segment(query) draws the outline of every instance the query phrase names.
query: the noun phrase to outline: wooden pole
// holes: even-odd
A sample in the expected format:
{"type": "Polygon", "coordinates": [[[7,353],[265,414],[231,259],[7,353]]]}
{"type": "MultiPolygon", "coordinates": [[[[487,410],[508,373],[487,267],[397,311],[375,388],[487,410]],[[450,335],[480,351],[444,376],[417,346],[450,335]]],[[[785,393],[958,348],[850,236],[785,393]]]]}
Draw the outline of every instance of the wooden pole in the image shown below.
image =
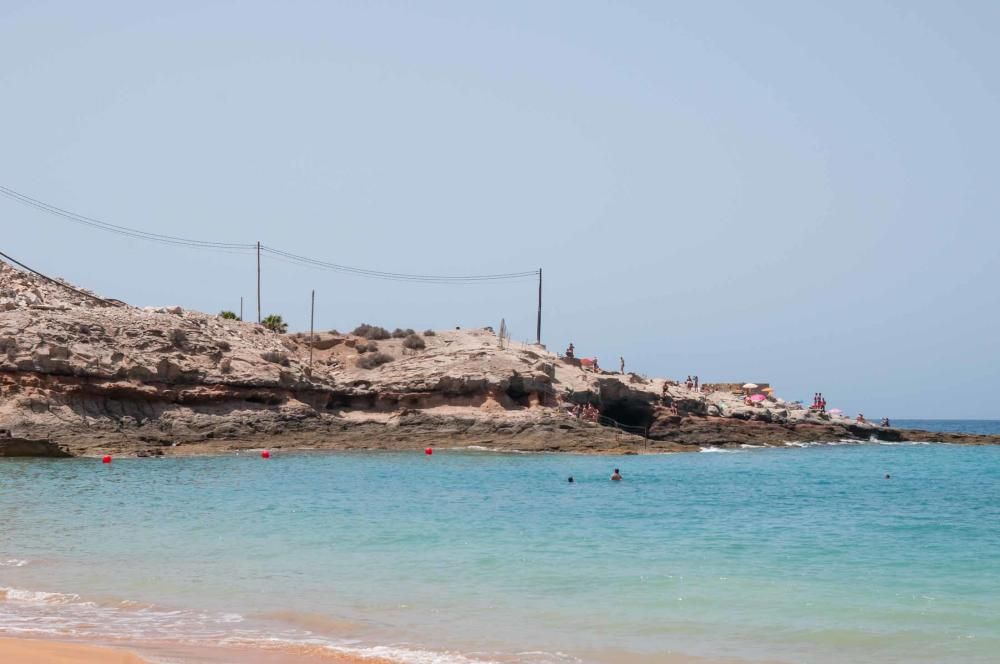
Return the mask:
{"type": "Polygon", "coordinates": [[[259,240],[257,243],[257,321],[259,325],[261,322],[261,304],[260,300],[261,286],[260,259],[260,254],[261,246],[259,240]]]}
{"type": "Polygon", "coordinates": [[[239,320],[241,321],[243,320],[244,312],[244,299],[242,295],[240,298],[240,311],[239,320]]]}
{"type": "Polygon", "coordinates": [[[313,361],[314,332],[314,318],[315,296],[315,290],[312,290],[311,299],[310,333],[310,350],[309,363],[310,369],[312,369],[313,361]]]}
{"type": "Polygon", "coordinates": [[[537,315],[536,338],[536,343],[540,345],[541,343],[541,333],[542,311],[542,269],[539,267],[538,274],[538,306],[537,315]]]}

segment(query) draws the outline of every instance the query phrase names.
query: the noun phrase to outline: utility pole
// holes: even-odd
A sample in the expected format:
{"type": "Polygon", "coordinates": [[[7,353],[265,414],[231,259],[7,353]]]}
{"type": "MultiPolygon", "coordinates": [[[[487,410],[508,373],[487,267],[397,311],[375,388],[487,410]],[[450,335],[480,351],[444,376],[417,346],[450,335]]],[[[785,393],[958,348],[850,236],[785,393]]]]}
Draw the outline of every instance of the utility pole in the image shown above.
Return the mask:
{"type": "Polygon", "coordinates": [[[536,338],[536,343],[541,346],[541,332],[542,310],[542,268],[539,268],[538,273],[538,308],[537,315],[536,338]]]}
{"type": "Polygon", "coordinates": [[[239,320],[243,322],[244,310],[244,299],[242,295],[240,298],[240,309],[239,320]]]}
{"type": "Polygon", "coordinates": [[[257,243],[257,321],[259,325],[261,321],[260,284],[261,284],[260,263],[260,259],[261,245],[259,241],[257,243]]]}
{"type": "Polygon", "coordinates": [[[315,297],[315,290],[312,290],[311,299],[310,331],[310,336],[309,340],[310,344],[309,364],[311,370],[312,369],[313,361],[314,333],[314,319],[315,297]]]}

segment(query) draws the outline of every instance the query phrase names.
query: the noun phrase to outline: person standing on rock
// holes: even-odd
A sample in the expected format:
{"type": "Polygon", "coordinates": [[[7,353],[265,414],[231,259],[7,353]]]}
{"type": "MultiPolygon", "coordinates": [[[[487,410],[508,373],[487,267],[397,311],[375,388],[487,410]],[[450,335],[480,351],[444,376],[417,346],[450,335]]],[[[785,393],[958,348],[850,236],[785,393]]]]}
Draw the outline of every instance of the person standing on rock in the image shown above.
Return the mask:
{"type": "Polygon", "coordinates": [[[625,373],[625,362],[623,358],[624,357],[620,357],[620,372],[623,376],[625,373]]]}

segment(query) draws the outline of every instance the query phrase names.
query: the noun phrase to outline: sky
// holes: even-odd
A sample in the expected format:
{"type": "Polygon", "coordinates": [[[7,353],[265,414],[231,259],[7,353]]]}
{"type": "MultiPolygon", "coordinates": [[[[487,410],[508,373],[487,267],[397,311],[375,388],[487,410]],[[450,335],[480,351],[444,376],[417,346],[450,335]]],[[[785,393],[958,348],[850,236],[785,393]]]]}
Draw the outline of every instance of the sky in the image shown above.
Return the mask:
{"type": "MultiPolygon", "coordinates": [[[[256,243],[331,262],[390,272],[456,275],[544,270],[542,342],[557,352],[573,341],[579,355],[653,376],[771,383],[780,397],[807,400],[822,390],[830,406],[870,417],[1000,418],[1000,185],[1000,3],[992,2],[400,2],[6,2],[0,3],[0,185],[86,216],[144,231],[221,242],[256,243]]],[[[226,253],[158,244],[89,229],[0,196],[0,250],[36,269],[138,306],[175,304],[208,312],[245,307],[246,318],[256,318],[256,259],[253,252],[226,253]]],[[[470,286],[383,281],[265,259],[262,263],[262,313],[280,313],[295,330],[308,330],[310,290],[316,289],[316,328],[348,330],[362,322],[415,329],[508,325],[515,340],[534,340],[537,284],[533,279],[470,286]]]]}

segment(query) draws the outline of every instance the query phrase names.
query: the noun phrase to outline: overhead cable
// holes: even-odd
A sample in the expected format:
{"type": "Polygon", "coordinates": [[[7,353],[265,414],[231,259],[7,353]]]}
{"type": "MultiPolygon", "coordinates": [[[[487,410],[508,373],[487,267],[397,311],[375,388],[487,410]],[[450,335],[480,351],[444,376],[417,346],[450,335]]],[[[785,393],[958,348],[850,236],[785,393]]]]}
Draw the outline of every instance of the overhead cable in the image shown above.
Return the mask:
{"type": "Polygon", "coordinates": [[[102,221],[66,210],[31,197],[4,186],[0,184],[0,193],[18,202],[79,224],[129,237],[167,244],[232,253],[244,254],[258,250],[278,260],[298,265],[335,271],[365,277],[399,281],[445,284],[470,284],[501,281],[513,281],[538,276],[539,270],[505,273],[473,275],[441,275],[415,274],[375,270],[338,264],[291,253],[283,250],[258,244],[206,241],[144,231],[102,221]]]}

